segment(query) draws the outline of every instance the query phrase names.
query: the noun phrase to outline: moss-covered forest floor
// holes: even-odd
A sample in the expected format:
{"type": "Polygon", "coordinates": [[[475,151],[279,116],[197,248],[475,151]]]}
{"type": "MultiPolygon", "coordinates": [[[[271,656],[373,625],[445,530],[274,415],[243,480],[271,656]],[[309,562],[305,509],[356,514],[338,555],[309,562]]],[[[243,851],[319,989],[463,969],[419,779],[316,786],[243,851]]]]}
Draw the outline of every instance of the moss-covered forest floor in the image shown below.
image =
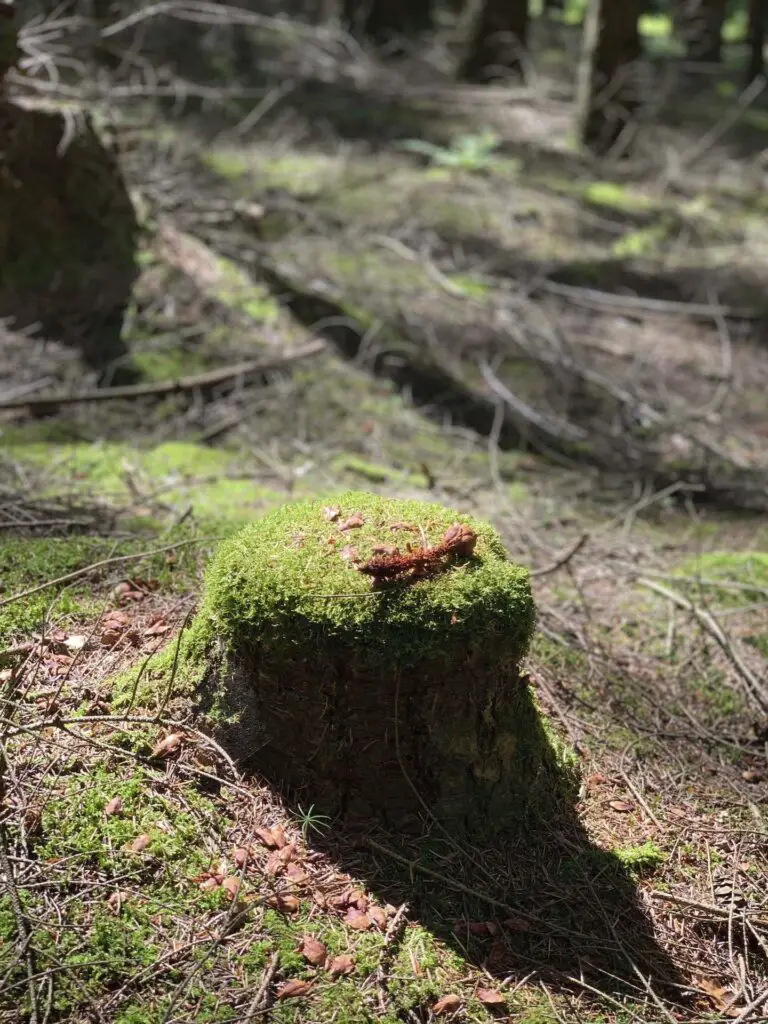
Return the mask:
{"type": "MultiPolygon", "coordinates": [[[[292,77],[254,130],[242,125],[250,107],[223,104],[182,117],[135,102],[117,111],[117,144],[142,222],[141,272],[125,321],[129,375],[150,384],[291,352],[317,338],[323,347],[280,368],[142,399],[0,408],[0,747],[3,763],[1,872],[14,881],[0,897],[0,1020],[47,1022],[427,1022],[761,1021],[768,1012],[768,628],[765,276],[768,230],[764,159],[768,106],[760,96],[734,116],[733,73],[679,95],[644,128],[632,160],[595,164],[570,149],[555,53],[545,57],[537,94],[414,85],[419,72],[319,60],[308,69],[287,52],[292,77]],[[533,570],[540,625],[527,666],[540,705],[579,759],[580,799],[565,819],[538,821],[497,849],[468,849],[439,834],[403,853],[400,837],[343,835],[314,808],[298,807],[240,772],[166,692],[129,701],[113,680],[177,638],[198,602],[203,569],[217,541],[281,501],[351,487],[445,503],[493,522],[514,558],[533,570]]],[[[74,391],[90,379],[74,350],[6,330],[0,349],[0,400],[74,391]]]]}

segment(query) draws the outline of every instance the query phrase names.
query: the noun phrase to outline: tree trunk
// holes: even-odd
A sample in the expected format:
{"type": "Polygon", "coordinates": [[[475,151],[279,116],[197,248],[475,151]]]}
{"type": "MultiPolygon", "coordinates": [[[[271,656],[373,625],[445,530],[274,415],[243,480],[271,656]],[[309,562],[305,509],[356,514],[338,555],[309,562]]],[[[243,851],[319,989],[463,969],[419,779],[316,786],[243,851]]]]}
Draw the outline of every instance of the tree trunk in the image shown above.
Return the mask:
{"type": "Polygon", "coordinates": [[[678,0],[675,21],[676,34],[686,46],[687,60],[714,63],[721,61],[722,30],[726,14],[727,0],[678,0]]]}
{"type": "Polygon", "coordinates": [[[591,0],[585,18],[583,42],[577,80],[577,113],[578,135],[581,143],[598,152],[607,152],[630,123],[639,104],[639,92],[636,81],[636,64],[641,55],[638,20],[643,4],[642,0],[591,0]]]}
{"type": "Polygon", "coordinates": [[[512,72],[519,77],[524,77],[524,64],[523,59],[526,43],[529,17],[528,0],[485,0],[477,20],[468,52],[460,72],[461,77],[470,81],[485,82],[512,72]]]}
{"type": "Polygon", "coordinates": [[[18,46],[18,26],[15,14],[15,8],[0,0],[0,84],[7,71],[15,66],[19,55],[18,46]]]}
{"type": "Polygon", "coordinates": [[[381,45],[428,30],[433,27],[432,12],[432,0],[343,0],[342,13],[342,27],[356,37],[381,45]]]}
{"type": "Polygon", "coordinates": [[[766,25],[768,21],[768,0],[749,0],[748,17],[748,38],[750,49],[750,56],[747,73],[747,85],[765,73],[764,52],[766,25]]]}

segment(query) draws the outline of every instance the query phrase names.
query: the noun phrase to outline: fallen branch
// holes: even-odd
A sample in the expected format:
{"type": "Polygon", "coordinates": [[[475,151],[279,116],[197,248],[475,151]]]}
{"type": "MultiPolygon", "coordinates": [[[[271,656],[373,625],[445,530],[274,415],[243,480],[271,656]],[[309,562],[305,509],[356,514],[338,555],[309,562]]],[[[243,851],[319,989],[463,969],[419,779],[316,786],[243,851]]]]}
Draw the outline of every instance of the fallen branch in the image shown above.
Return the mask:
{"type": "Polygon", "coordinates": [[[734,307],[701,303],[668,300],[632,295],[623,295],[579,286],[563,284],[549,279],[536,284],[533,291],[540,290],[556,295],[586,308],[602,310],[656,313],[667,315],[685,316],[698,319],[714,320],[720,317],[747,320],[760,320],[765,312],[753,307],[734,307]]]}
{"type": "Polygon", "coordinates": [[[67,394],[59,393],[16,399],[0,402],[0,410],[48,407],[115,400],[130,400],[186,392],[209,387],[241,377],[247,377],[282,367],[298,360],[312,356],[326,350],[325,342],[315,339],[286,352],[266,359],[252,360],[190,376],[153,383],[92,389],[67,394]]]}

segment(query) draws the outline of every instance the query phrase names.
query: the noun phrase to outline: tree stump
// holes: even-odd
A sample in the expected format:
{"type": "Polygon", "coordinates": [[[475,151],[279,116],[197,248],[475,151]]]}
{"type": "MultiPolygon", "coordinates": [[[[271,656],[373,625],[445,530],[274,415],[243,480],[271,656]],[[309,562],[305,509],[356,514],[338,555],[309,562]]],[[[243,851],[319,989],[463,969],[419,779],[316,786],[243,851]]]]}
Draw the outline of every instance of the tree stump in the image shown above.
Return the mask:
{"type": "Polygon", "coordinates": [[[195,665],[200,705],[218,736],[243,769],[256,771],[306,805],[348,823],[375,819],[389,827],[405,828],[433,817],[457,832],[478,838],[519,819],[532,801],[549,801],[557,789],[558,759],[519,667],[533,631],[535,614],[527,570],[510,562],[494,529],[436,504],[390,500],[352,491],[328,503],[310,501],[287,505],[251,525],[221,546],[207,573],[204,601],[186,642],[186,657],[195,665]]]}
{"type": "Polygon", "coordinates": [[[18,58],[18,31],[11,6],[0,0],[0,319],[10,318],[14,330],[38,324],[46,335],[78,348],[88,364],[99,369],[128,353],[121,334],[124,315],[139,271],[136,258],[139,224],[115,156],[107,148],[87,117],[9,99],[3,78],[18,58]]]}

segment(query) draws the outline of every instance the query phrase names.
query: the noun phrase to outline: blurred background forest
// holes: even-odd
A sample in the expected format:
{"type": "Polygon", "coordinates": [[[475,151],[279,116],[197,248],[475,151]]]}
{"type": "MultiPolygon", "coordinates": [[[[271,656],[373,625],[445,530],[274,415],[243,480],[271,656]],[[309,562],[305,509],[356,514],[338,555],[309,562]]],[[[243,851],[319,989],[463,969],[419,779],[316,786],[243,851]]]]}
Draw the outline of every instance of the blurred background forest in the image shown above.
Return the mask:
{"type": "Polygon", "coordinates": [[[142,0],[0,0],[0,855],[17,902],[0,893],[0,1019],[138,1024],[180,1021],[432,1022],[437,1016],[486,1024],[505,1010],[522,1023],[764,1021],[768,1004],[766,816],[768,801],[768,92],[764,61],[768,0],[142,0]],[[438,502],[493,522],[513,559],[530,568],[540,622],[527,667],[537,700],[580,764],[579,805],[489,854],[443,846],[394,858],[386,835],[372,863],[357,848],[308,853],[290,879],[247,868],[252,913],[230,932],[232,852],[280,822],[299,845],[316,837],[311,809],[298,815],[218,756],[202,761],[191,709],[178,700],[170,745],[157,734],[159,718],[127,715],[111,681],[185,628],[199,594],[203,568],[219,539],[288,499],[350,488],[438,502]],[[346,923],[354,907],[331,902],[360,885],[398,906],[392,936],[346,923]],[[313,929],[343,964],[333,976],[296,952],[313,929]],[[298,998],[275,996],[275,977],[298,998]]]}
{"type": "MultiPolygon", "coordinates": [[[[59,379],[79,351],[95,382],[129,383],[219,369],[257,356],[265,338],[245,340],[260,319],[228,332],[216,316],[208,331],[159,281],[157,237],[178,263],[224,259],[294,320],[331,341],[336,350],[464,428],[620,476],[632,487],[695,487],[738,507],[764,507],[764,281],[768,106],[763,67],[765,4],[702,0],[647,4],[407,0],[305,4],[162,2],[137,7],[113,2],[44,4],[23,0],[2,20],[10,49],[4,90],[30,113],[5,113],[15,145],[6,182],[29,180],[21,190],[5,187],[0,313],[11,327],[47,342],[40,366],[27,339],[7,348],[5,398],[22,403],[35,381],[59,379]],[[83,170],[83,117],[91,120],[90,170],[83,170]],[[39,200],[58,161],[58,193],[39,200]],[[31,148],[31,108],[37,108],[37,155],[31,148]],[[149,221],[161,231],[145,246],[149,221]]],[[[203,433],[212,431],[215,404],[202,403],[203,433]]],[[[203,299],[193,274],[194,308],[203,299]]]]}

